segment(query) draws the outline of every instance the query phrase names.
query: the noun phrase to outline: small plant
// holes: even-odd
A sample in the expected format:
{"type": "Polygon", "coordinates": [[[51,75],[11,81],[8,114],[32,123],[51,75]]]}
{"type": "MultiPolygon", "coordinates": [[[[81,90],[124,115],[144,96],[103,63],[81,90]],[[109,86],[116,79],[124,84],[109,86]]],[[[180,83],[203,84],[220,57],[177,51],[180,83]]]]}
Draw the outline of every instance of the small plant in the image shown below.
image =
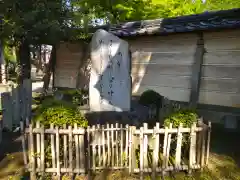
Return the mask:
{"type": "Polygon", "coordinates": [[[169,127],[170,123],[172,123],[173,127],[177,128],[181,123],[183,127],[191,127],[192,124],[197,122],[198,116],[195,110],[187,109],[181,109],[174,112],[168,116],[164,119],[164,125],[165,127],[169,127]]]}
{"type": "Polygon", "coordinates": [[[139,103],[145,106],[156,105],[157,108],[160,108],[161,104],[162,104],[163,96],[162,96],[158,93],[152,90],[148,90],[144,92],[143,92],[141,96],[140,95],[139,103]]]}
{"type": "Polygon", "coordinates": [[[61,100],[45,99],[47,100],[42,101],[42,103],[38,109],[36,111],[36,115],[34,118],[34,122],[38,121],[43,124],[44,124],[45,127],[49,127],[51,123],[52,124],[57,125],[61,127],[65,124],[68,125],[72,125],[72,127],[75,123],[79,126],[83,127],[87,127],[88,123],[85,117],[77,110],[77,106],[74,104],[61,100]]]}

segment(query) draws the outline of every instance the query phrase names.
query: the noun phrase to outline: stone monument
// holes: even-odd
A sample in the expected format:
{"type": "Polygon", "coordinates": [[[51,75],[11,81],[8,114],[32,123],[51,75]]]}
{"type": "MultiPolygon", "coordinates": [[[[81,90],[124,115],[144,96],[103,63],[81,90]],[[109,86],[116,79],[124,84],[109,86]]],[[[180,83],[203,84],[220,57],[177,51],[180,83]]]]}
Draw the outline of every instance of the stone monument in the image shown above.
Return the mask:
{"type": "Polygon", "coordinates": [[[131,94],[131,73],[130,75],[131,62],[128,43],[127,42],[104,30],[99,30],[95,32],[92,38],[91,45],[91,67],[89,89],[89,103],[91,112],[121,112],[130,110],[131,94]]]}

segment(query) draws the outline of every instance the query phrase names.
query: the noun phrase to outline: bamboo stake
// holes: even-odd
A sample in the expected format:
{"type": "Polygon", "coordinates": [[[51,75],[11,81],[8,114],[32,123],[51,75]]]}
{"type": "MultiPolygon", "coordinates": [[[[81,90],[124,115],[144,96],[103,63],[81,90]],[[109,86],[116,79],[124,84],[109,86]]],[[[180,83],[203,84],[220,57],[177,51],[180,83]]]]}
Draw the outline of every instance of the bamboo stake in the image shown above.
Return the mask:
{"type": "Polygon", "coordinates": [[[41,125],[41,131],[42,129],[41,136],[41,167],[42,175],[44,175],[45,165],[45,142],[44,129],[44,125],[41,125]]]}
{"type": "Polygon", "coordinates": [[[107,155],[108,153],[107,158],[107,162],[108,160],[107,165],[108,166],[110,166],[110,160],[111,162],[110,155],[111,157],[110,152],[110,136],[109,127],[110,129],[108,122],[107,125],[107,130],[108,128],[107,133],[107,152],[108,150],[107,155]]]}
{"type": "MultiPolygon", "coordinates": [[[[64,168],[67,168],[68,166],[67,150],[67,135],[64,135],[63,138],[64,143],[63,141],[64,145],[63,149],[64,147],[64,168]]],[[[67,129],[67,127],[65,123],[63,127],[65,128],[63,129],[67,129]]]]}
{"type": "Polygon", "coordinates": [[[59,127],[57,126],[55,127],[56,131],[56,159],[57,163],[56,161],[57,165],[57,178],[60,180],[60,175],[61,177],[60,170],[60,148],[59,150],[60,146],[59,137],[59,131],[58,133],[59,127]]]}
{"type": "Polygon", "coordinates": [[[32,130],[33,130],[32,124],[30,124],[29,127],[29,145],[30,149],[29,154],[30,158],[29,156],[31,166],[31,170],[30,175],[32,180],[35,180],[36,178],[36,173],[35,158],[34,143],[34,139],[32,130]]]}
{"type": "Polygon", "coordinates": [[[103,124],[101,128],[102,134],[102,142],[103,156],[103,167],[106,167],[106,159],[107,157],[105,151],[105,137],[104,128],[103,124]]]}
{"type": "Polygon", "coordinates": [[[206,165],[208,165],[209,157],[210,146],[211,134],[211,129],[212,125],[211,127],[211,122],[208,122],[208,133],[207,146],[206,160],[206,165]]]}
{"type": "Polygon", "coordinates": [[[119,164],[119,157],[118,153],[119,147],[119,141],[118,137],[119,139],[118,134],[118,129],[117,131],[118,127],[118,123],[116,123],[116,132],[115,130],[116,136],[115,144],[116,156],[116,165],[118,168],[119,164]]]}
{"type": "Polygon", "coordinates": [[[114,162],[114,143],[115,145],[114,138],[114,128],[112,123],[111,126],[111,142],[112,140],[111,146],[112,154],[111,152],[112,163],[111,163],[114,168],[115,163],[114,162]]]}
{"type": "Polygon", "coordinates": [[[177,144],[176,151],[175,160],[176,158],[175,163],[176,169],[178,170],[180,169],[181,161],[181,156],[182,140],[182,135],[181,131],[182,125],[181,123],[178,128],[177,139],[177,144]]]}
{"type": "Polygon", "coordinates": [[[120,124],[120,130],[121,128],[120,132],[121,130],[120,135],[120,166],[123,167],[123,126],[124,125],[120,124]]]}
{"type": "MultiPolygon", "coordinates": [[[[78,135],[74,135],[75,143],[76,152],[75,150],[76,154],[76,168],[79,169],[80,168],[79,165],[79,154],[80,154],[79,150],[79,146],[78,135]]],[[[77,130],[78,128],[76,122],[74,125],[74,129],[77,130]]]]}
{"type": "Polygon", "coordinates": [[[140,179],[143,180],[143,176],[144,164],[144,142],[143,135],[144,137],[143,131],[143,127],[141,127],[140,130],[140,179]]]}
{"type": "Polygon", "coordinates": [[[27,169],[28,161],[27,163],[27,158],[26,143],[24,129],[24,125],[23,121],[20,121],[21,134],[22,138],[21,136],[22,140],[22,144],[23,152],[23,157],[25,169],[27,169]]]}
{"type": "MultiPolygon", "coordinates": [[[[40,141],[40,135],[38,132],[36,136],[37,146],[37,168],[40,168],[41,161],[40,158],[40,149],[41,147],[40,148],[41,144],[40,146],[41,141],[40,143],[41,139],[40,141]]],[[[39,129],[40,127],[40,123],[38,120],[36,123],[36,128],[39,129]]]]}
{"type": "Polygon", "coordinates": [[[153,149],[154,147],[153,152],[153,156],[152,160],[153,158],[152,169],[152,179],[155,180],[156,178],[156,173],[157,167],[159,156],[159,134],[157,132],[160,126],[159,122],[158,124],[157,122],[156,125],[154,128],[154,135],[153,133],[154,144],[153,149]]]}
{"type": "Polygon", "coordinates": [[[73,137],[72,130],[72,126],[70,126],[68,127],[69,133],[69,139],[68,137],[69,141],[68,144],[69,142],[69,150],[68,148],[69,152],[69,163],[70,173],[69,173],[71,177],[73,174],[73,151],[72,147],[73,137]]]}
{"type": "MultiPolygon", "coordinates": [[[[56,168],[56,164],[55,151],[55,143],[54,136],[55,135],[51,134],[51,148],[52,162],[52,167],[55,168],[56,168]]],[[[50,127],[53,131],[54,128],[54,125],[52,124],[51,123],[50,127]]]]}

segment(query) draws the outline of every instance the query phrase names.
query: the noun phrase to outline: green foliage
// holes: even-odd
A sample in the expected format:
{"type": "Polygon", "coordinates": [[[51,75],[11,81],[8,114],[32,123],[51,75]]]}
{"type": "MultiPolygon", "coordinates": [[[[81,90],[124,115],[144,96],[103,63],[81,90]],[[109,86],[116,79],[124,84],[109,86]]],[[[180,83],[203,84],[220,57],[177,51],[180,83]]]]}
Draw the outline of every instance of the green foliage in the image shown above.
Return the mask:
{"type": "Polygon", "coordinates": [[[152,90],[148,90],[144,92],[143,92],[140,97],[139,102],[141,104],[145,106],[153,105],[153,104],[157,106],[155,107],[159,108],[161,105],[163,97],[158,93],[152,90]]]}
{"type": "Polygon", "coordinates": [[[170,127],[169,126],[171,122],[173,126],[173,127],[177,127],[181,124],[180,123],[184,126],[182,127],[191,127],[192,124],[196,122],[197,122],[198,116],[195,110],[187,109],[181,109],[175,112],[174,112],[167,117],[165,118],[164,122],[164,126],[170,127]]]}
{"type": "Polygon", "coordinates": [[[40,106],[36,111],[36,115],[34,118],[34,122],[39,121],[47,127],[49,127],[51,123],[52,124],[57,125],[61,127],[65,124],[68,125],[73,125],[76,123],[78,126],[85,127],[89,124],[88,123],[84,116],[77,110],[77,106],[71,103],[65,101],[49,99],[45,99],[40,106]]]}
{"type": "Polygon", "coordinates": [[[65,97],[62,98],[67,97],[69,99],[71,99],[71,102],[76,105],[83,105],[83,101],[84,95],[85,97],[88,93],[88,91],[87,90],[79,89],[69,89],[65,90],[59,90],[55,93],[59,93],[61,94],[65,97]]]}

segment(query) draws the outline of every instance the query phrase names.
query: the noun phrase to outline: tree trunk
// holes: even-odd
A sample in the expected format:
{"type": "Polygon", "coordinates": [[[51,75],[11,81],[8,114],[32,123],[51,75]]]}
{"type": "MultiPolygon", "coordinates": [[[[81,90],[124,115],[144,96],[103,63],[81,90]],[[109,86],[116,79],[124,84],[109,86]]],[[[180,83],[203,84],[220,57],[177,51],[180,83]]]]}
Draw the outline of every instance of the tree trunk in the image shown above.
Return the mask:
{"type": "Polygon", "coordinates": [[[17,81],[18,83],[22,83],[24,79],[30,79],[31,77],[31,71],[30,54],[30,50],[28,42],[25,40],[23,40],[20,44],[18,48],[18,64],[19,62],[18,70],[18,74],[17,81]]]}
{"type": "Polygon", "coordinates": [[[1,70],[1,83],[5,84],[7,80],[6,71],[6,63],[4,55],[4,44],[0,42],[0,54],[1,68],[0,66],[1,70]]]}
{"type": "Polygon", "coordinates": [[[54,46],[53,45],[50,58],[46,68],[46,71],[44,72],[43,81],[44,81],[43,88],[43,93],[46,93],[49,87],[50,80],[52,72],[53,72],[54,66],[55,63],[54,63],[56,60],[56,47],[54,46]]]}

